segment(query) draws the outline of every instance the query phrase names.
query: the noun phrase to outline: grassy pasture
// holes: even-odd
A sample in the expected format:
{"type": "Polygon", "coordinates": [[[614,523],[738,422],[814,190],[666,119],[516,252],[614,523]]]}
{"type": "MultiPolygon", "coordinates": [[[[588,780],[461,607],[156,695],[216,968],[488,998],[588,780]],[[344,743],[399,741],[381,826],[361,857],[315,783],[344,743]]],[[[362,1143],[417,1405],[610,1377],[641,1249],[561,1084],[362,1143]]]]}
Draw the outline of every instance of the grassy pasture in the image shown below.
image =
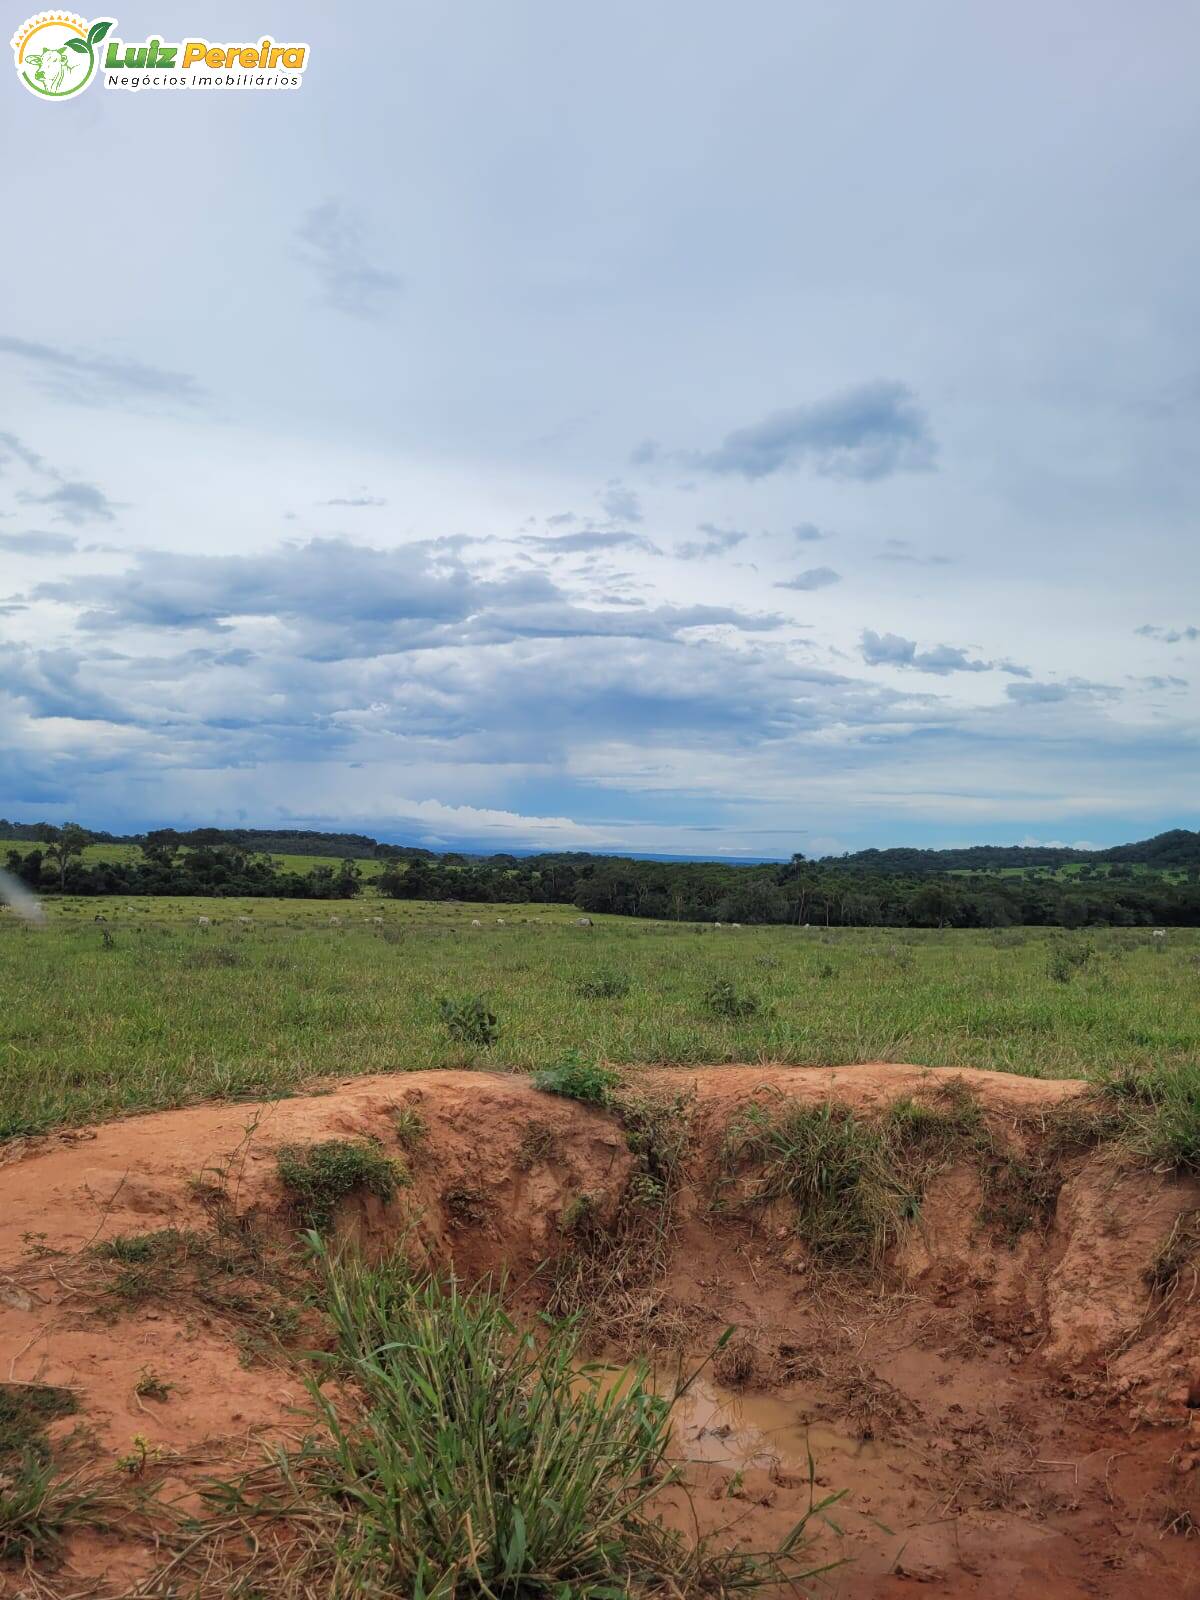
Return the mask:
{"type": "Polygon", "coordinates": [[[945,932],[869,929],[717,928],[609,918],[583,929],[565,906],[119,898],[52,899],[47,928],[32,930],[0,911],[0,1138],[213,1096],[248,1098],[285,1094],[321,1077],[469,1064],[525,1070],[554,1065],[570,1052],[620,1065],[752,1061],[821,1064],[881,1059],[982,1067],[1048,1077],[1093,1075],[1119,1068],[1200,1067],[1200,930],[1175,930],[1159,941],[1146,930],[945,932]],[[495,1044],[475,1050],[450,1037],[437,1002],[479,994],[500,1021],[495,1044]]]}

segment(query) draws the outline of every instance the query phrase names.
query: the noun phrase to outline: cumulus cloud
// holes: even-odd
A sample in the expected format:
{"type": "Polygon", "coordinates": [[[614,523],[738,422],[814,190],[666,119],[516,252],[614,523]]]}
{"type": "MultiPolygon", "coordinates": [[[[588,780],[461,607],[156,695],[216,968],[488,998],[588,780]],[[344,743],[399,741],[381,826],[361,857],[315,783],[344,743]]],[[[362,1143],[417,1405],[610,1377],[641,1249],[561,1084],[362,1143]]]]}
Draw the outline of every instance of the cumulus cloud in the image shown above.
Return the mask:
{"type": "MultiPolygon", "coordinates": [[[[177,404],[189,407],[199,406],[206,396],[192,376],[136,361],[80,352],[17,337],[0,335],[0,355],[7,355],[29,372],[39,386],[59,400],[92,407],[129,407],[137,409],[150,405],[177,404]]],[[[12,446],[12,435],[0,436],[12,446]]],[[[26,463],[40,465],[40,457],[26,463]]]]}
{"type": "Polygon", "coordinates": [[[792,536],[798,543],[806,543],[817,542],[827,539],[830,535],[811,522],[796,524],[791,530],[792,536]]]}
{"type": "MultiPolygon", "coordinates": [[[[890,632],[881,634],[865,628],[861,634],[860,653],[865,663],[870,666],[885,665],[916,670],[937,675],[947,675],[959,672],[977,673],[994,670],[994,663],[969,658],[963,649],[942,644],[920,651],[915,641],[890,632]]],[[[1005,670],[1014,671],[1011,663],[1005,670]]]]}
{"type": "Polygon", "coordinates": [[[365,320],[376,320],[386,312],[405,286],[402,276],[374,261],[368,244],[366,227],[361,217],[341,201],[331,199],[307,211],[295,234],[298,256],[310,268],[316,280],[323,303],[339,312],[365,320]]]}
{"type": "Polygon", "coordinates": [[[912,391],[902,383],[881,380],[851,389],[822,401],[774,412],[757,423],[732,431],[717,449],[688,457],[694,466],[718,474],[735,474],[753,480],[784,470],[806,466],[825,477],[872,481],[903,471],[931,470],[937,453],[928,420],[912,391]]]}
{"type": "Polygon", "coordinates": [[[80,606],[79,628],[92,633],[111,633],[131,626],[228,632],[238,623],[283,622],[293,630],[292,649],[299,655],[325,660],[464,644],[495,644],[523,637],[639,637],[669,640],[693,628],[724,626],[748,632],[768,631],[782,625],[779,616],[748,613],[729,606],[638,606],[610,613],[573,603],[543,572],[521,570],[488,577],[469,569],[458,552],[431,542],[380,550],[339,539],[313,539],[309,543],[249,556],[204,556],[141,550],[130,573],[77,575],[37,585],[32,597],[80,606]]]}
{"type": "Polygon", "coordinates": [[[723,554],[743,543],[748,537],[747,533],[734,529],[723,529],[710,522],[698,524],[698,531],[706,536],[700,541],[684,541],[676,545],[674,553],[680,559],[687,561],[705,559],[723,554]]]}
{"type": "Polygon", "coordinates": [[[800,572],[790,579],[777,581],[773,586],[777,588],[799,591],[813,591],[841,582],[841,575],[827,566],[821,566],[800,572]]]}

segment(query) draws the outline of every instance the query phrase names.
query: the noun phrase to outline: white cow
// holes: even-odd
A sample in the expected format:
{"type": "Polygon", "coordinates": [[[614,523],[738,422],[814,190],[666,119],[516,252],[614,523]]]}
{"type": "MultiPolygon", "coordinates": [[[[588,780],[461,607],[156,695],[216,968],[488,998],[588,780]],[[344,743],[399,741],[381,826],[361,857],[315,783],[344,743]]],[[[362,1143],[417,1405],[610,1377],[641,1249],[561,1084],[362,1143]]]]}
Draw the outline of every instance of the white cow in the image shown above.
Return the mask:
{"type": "Polygon", "coordinates": [[[576,925],[582,927],[590,927],[593,925],[592,920],[588,917],[584,916],[577,919],[576,925]]]}
{"type": "Polygon", "coordinates": [[[471,924],[470,924],[472,928],[481,928],[483,923],[478,919],[472,919],[471,924]]]}
{"type": "Polygon", "coordinates": [[[211,919],[206,916],[200,916],[197,918],[198,926],[204,928],[211,926],[211,919]]]}
{"type": "Polygon", "coordinates": [[[1156,939],[1166,939],[1166,929],[1157,929],[1152,930],[1152,937],[1156,939]]]}

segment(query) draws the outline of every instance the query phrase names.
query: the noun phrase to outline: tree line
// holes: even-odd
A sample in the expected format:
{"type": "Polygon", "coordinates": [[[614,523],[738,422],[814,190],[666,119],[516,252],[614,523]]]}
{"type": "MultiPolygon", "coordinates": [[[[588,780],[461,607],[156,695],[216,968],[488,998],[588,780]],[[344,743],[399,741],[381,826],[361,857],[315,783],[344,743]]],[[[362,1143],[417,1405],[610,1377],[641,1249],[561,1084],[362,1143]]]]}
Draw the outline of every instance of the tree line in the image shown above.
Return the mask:
{"type": "MultiPolygon", "coordinates": [[[[969,875],[850,870],[840,857],[810,862],[797,853],[789,862],[748,865],[711,862],[661,862],[578,853],[477,857],[397,852],[374,883],[386,897],[433,901],[566,904],[588,912],[688,922],[943,928],[991,928],[1011,926],[1200,926],[1200,870],[1189,864],[1183,883],[1152,871],[1136,874],[1128,863],[1113,864],[1103,876],[1008,876],[977,869],[969,875]]],[[[349,857],[299,873],[267,856],[227,842],[185,843],[194,837],[164,828],[139,836],[139,855],[127,860],[83,862],[83,849],[93,836],[76,824],[45,828],[32,851],[9,850],[7,869],[41,893],[348,899],[361,892],[361,868],[349,857]]]]}

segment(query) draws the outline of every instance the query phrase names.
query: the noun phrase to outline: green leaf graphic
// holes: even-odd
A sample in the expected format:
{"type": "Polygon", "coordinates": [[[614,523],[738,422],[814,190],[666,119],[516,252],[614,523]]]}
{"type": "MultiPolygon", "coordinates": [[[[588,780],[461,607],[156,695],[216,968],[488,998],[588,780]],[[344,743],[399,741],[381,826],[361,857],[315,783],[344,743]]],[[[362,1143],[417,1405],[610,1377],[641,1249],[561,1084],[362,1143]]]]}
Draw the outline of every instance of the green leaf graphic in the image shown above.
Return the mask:
{"type": "Polygon", "coordinates": [[[109,31],[113,25],[111,20],[105,20],[94,23],[88,30],[87,39],[88,43],[93,46],[101,40],[109,31]]]}
{"type": "Polygon", "coordinates": [[[76,37],[71,37],[66,42],[66,47],[81,53],[87,53],[89,47],[84,41],[76,37]]]}

